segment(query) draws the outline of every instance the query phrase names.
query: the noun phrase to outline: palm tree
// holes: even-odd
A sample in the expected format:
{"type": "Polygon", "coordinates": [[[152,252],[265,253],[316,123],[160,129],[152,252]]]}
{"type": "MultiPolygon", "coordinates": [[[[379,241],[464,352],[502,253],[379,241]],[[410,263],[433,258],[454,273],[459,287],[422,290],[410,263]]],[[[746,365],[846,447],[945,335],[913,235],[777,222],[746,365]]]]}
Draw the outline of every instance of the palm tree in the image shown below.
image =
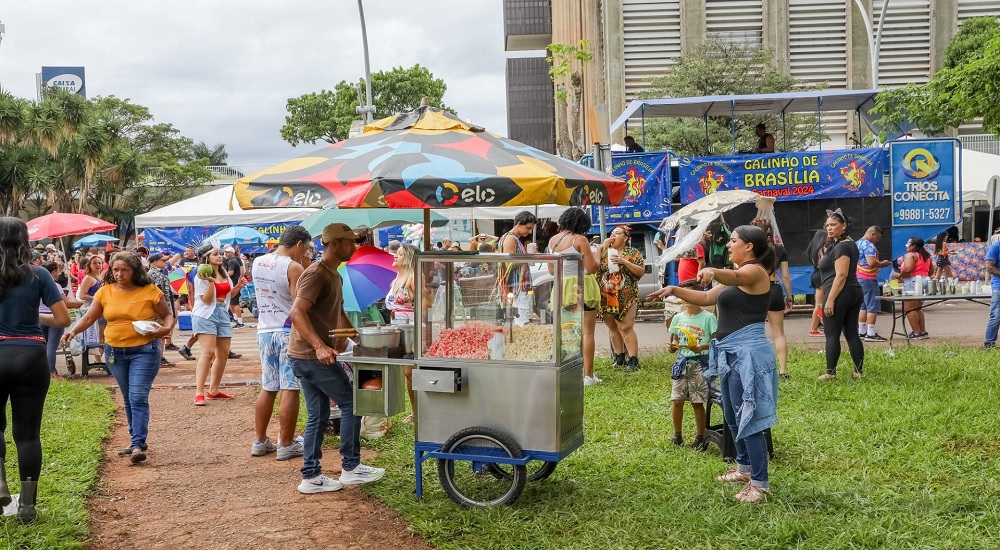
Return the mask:
{"type": "Polygon", "coordinates": [[[228,154],[225,149],[225,145],[220,143],[210,147],[204,142],[198,142],[192,146],[192,158],[196,160],[204,158],[209,160],[207,166],[223,166],[227,165],[228,154]]]}

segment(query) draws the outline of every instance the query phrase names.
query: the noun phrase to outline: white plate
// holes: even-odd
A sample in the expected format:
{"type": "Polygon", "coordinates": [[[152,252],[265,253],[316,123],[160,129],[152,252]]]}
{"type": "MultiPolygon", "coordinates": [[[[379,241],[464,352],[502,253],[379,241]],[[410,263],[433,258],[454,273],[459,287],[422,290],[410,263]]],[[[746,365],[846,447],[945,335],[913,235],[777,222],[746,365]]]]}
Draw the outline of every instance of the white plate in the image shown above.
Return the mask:
{"type": "Polygon", "coordinates": [[[138,334],[144,335],[148,335],[163,327],[160,324],[152,321],[133,321],[132,324],[138,334]]]}

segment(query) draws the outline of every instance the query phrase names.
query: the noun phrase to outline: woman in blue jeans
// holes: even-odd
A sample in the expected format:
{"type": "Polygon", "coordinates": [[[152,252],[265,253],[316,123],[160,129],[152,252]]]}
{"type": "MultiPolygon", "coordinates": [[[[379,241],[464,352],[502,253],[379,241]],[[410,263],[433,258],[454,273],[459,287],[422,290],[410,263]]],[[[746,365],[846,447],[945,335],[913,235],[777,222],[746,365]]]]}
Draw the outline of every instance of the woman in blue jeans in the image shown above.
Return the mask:
{"type": "Polygon", "coordinates": [[[770,301],[770,276],[776,259],[774,247],[769,245],[766,232],[759,227],[744,225],[734,229],[728,245],[731,260],[736,270],[705,268],[698,273],[699,282],[707,291],[686,289],[670,286],[649,295],[650,300],[673,295],[687,302],[701,306],[717,304],[718,328],[710,348],[709,368],[704,377],[717,376],[721,384],[722,402],[725,420],[733,436],[737,452],[737,468],[716,478],[718,482],[747,484],[734,498],[744,502],[758,502],[770,493],[767,446],[763,431],[776,423],[777,371],[774,351],[765,333],[764,326],[770,301]],[[720,285],[711,287],[714,280],[720,285]]]}
{"type": "Polygon", "coordinates": [[[119,252],[113,256],[102,286],[97,292],[89,310],[62,338],[64,344],[103,316],[108,322],[105,332],[105,351],[109,368],[121,391],[131,439],[130,446],[118,454],[129,457],[133,464],[146,460],[149,416],[149,392],[159,369],[161,352],[160,338],[169,335],[174,325],[174,318],[161,291],[153,284],[138,255],[132,252],[119,252]],[[138,321],[154,322],[161,318],[162,323],[138,328],[134,323],[138,321]]]}

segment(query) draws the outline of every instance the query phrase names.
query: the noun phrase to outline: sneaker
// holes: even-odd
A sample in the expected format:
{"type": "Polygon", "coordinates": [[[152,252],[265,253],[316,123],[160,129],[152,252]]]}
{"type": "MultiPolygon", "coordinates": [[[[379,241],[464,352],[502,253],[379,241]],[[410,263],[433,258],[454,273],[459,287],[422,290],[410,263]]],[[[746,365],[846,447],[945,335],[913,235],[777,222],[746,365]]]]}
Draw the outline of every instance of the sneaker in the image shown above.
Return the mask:
{"type": "Polygon", "coordinates": [[[681,434],[679,433],[675,433],[672,438],[672,440],[671,440],[674,445],[679,446],[683,445],[683,439],[681,434]]]}
{"type": "Polygon", "coordinates": [[[733,497],[742,502],[751,503],[759,502],[765,499],[770,493],[770,488],[758,487],[748,484],[743,490],[733,497]]]}
{"type": "Polygon", "coordinates": [[[131,450],[130,458],[131,464],[138,464],[138,463],[146,460],[147,456],[146,451],[140,448],[136,447],[131,450]]]}
{"type": "Polygon", "coordinates": [[[836,374],[824,373],[817,378],[818,381],[831,381],[836,379],[836,374]]]}
{"type": "Polygon", "coordinates": [[[231,351],[228,355],[228,359],[240,359],[242,356],[242,354],[235,353],[231,351]]]}
{"type": "Polygon", "coordinates": [[[920,340],[924,340],[929,339],[929,334],[926,332],[922,332],[918,334],[917,333],[916,338],[920,340]]]}
{"type": "Polygon", "coordinates": [[[304,450],[302,442],[297,440],[288,446],[277,446],[276,453],[276,460],[280,461],[284,461],[303,456],[304,450]]]}
{"type": "Polygon", "coordinates": [[[996,343],[994,342],[985,342],[983,346],[985,350],[986,349],[992,349],[996,347],[996,343]]]}
{"type": "Polygon", "coordinates": [[[209,392],[205,394],[205,399],[233,399],[233,396],[227,394],[220,391],[220,392],[213,394],[209,392]]]}
{"type": "Polygon", "coordinates": [[[808,335],[812,337],[823,337],[824,335],[825,334],[821,331],[818,330],[814,331],[809,331],[808,335]]]}
{"type": "Polygon", "coordinates": [[[269,453],[275,452],[277,450],[277,446],[267,437],[264,442],[253,442],[251,450],[251,456],[263,456],[269,453]]]}
{"type": "Polygon", "coordinates": [[[241,321],[239,321],[235,323],[233,327],[235,329],[242,329],[246,327],[244,323],[241,321]]]}
{"type": "Polygon", "coordinates": [[[310,479],[303,479],[297,488],[300,493],[307,494],[311,494],[323,492],[330,492],[339,490],[343,488],[343,484],[333,479],[323,475],[310,479]]]}
{"type": "Polygon", "coordinates": [[[353,485],[367,483],[376,481],[384,476],[385,472],[385,468],[374,468],[360,463],[357,467],[352,470],[342,472],[340,478],[340,483],[347,485],[353,485]]]}
{"type": "Polygon", "coordinates": [[[592,377],[594,383],[599,383],[603,382],[603,379],[599,378],[595,373],[592,377]]]}
{"type": "Polygon", "coordinates": [[[194,405],[199,406],[203,406],[206,404],[205,400],[205,396],[202,394],[196,394],[194,398],[194,405]]]}
{"type": "Polygon", "coordinates": [[[184,359],[189,360],[196,360],[190,348],[183,344],[177,351],[184,359]]]}
{"type": "Polygon", "coordinates": [[[745,472],[741,472],[735,469],[734,469],[724,474],[716,477],[716,481],[722,483],[749,483],[751,477],[749,473],[745,472]]]}
{"type": "Polygon", "coordinates": [[[596,383],[594,378],[589,376],[584,376],[583,383],[584,386],[590,386],[596,383]]]}
{"type": "Polygon", "coordinates": [[[160,362],[160,366],[166,368],[173,367],[177,366],[164,357],[161,357],[160,362]]]}
{"type": "Polygon", "coordinates": [[[884,337],[876,333],[877,334],[871,335],[866,335],[864,339],[867,341],[874,342],[886,342],[889,340],[884,337]]]}
{"type": "Polygon", "coordinates": [[[179,351],[179,347],[172,343],[169,344],[166,344],[164,347],[165,350],[170,351],[179,351]]]}
{"type": "Polygon", "coordinates": [[[697,451],[703,451],[707,450],[707,445],[704,436],[696,436],[696,437],[690,446],[693,449],[697,451]]]}

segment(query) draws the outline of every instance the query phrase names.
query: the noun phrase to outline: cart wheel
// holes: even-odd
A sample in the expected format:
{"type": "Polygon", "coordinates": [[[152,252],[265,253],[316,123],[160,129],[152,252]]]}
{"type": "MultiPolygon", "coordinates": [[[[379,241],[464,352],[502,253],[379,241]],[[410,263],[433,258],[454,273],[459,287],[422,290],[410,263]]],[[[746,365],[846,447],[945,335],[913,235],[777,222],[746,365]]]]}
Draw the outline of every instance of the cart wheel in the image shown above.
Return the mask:
{"type": "Polygon", "coordinates": [[[510,477],[492,475],[489,467],[494,464],[488,461],[492,458],[519,458],[523,456],[520,447],[507,435],[488,427],[470,427],[459,431],[450,437],[442,447],[441,451],[447,453],[469,455],[469,460],[453,459],[438,459],[438,472],[441,483],[446,493],[457,503],[466,507],[482,507],[510,504],[520,496],[526,482],[525,466],[504,465],[505,469],[510,473],[510,477]],[[469,462],[467,466],[460,462],[469,462]]]}
{"type": "MultiPolygon", "coordinates": [[[[550,476],[556,468],[558,462],[554,462],[537,460],[531,460],[525,465],[526,475],[526,481],[531,482],[544,480],[550,476]]],[[[508,479],[512,479],[511,465],[498,463],[492,463],[487,466],[491,474],[499,478],[508,479]]]]}

